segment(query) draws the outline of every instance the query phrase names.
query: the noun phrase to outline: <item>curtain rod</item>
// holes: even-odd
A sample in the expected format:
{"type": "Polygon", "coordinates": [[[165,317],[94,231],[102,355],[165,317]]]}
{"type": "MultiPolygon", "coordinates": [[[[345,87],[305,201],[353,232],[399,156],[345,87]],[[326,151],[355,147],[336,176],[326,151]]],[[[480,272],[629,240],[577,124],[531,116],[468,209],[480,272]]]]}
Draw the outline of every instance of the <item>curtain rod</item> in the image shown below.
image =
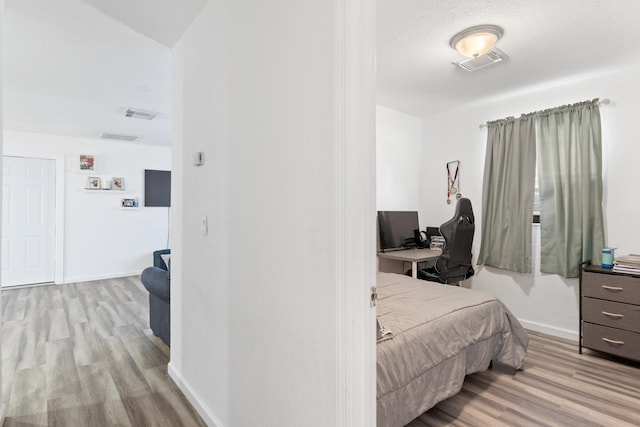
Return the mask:
{"type": "MultiPolygon", "coordinates": [[[[611,100],[608,98],[604,98],[597,103],[600,105],[607,105],[611,103],[611,100]]],[[[482,130],[482,129],[487,127],[487,124],[485,123],[479,125],[479,129],[482,130]]]]}

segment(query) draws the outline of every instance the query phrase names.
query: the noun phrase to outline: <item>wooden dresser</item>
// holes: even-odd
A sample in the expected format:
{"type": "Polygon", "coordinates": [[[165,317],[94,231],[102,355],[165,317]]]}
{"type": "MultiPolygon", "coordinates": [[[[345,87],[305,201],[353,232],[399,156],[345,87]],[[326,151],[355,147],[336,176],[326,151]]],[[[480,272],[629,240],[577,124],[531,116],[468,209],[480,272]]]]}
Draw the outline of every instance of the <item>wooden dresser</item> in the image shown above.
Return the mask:
{"type": "Polygon", "coordinates": [[[638,361],[640,361],[640,275],[634,275],[614,272],[610,269],[605,269],[599,266],[584,264],[580,273],[580,329],[579,352],[582,353],[583,347],[638,361]]]}

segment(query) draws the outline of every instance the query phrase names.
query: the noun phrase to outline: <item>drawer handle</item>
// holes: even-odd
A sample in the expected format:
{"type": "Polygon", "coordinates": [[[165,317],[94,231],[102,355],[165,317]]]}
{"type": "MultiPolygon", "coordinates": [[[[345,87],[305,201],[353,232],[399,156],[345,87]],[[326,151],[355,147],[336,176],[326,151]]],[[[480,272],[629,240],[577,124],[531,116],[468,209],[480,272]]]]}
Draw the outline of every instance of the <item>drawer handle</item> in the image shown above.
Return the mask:
{"type": "Polygon", "coordinates": [[[624,341],[613,340],[603,337],[602,340],[608,343],[618,345],[624,345],[624,341]]]}
{"type": "Polygon", "coordinates": [[[604,285],[601,285],[601,287],[608,290],[617,291],[622,291],[625,289],[621,287],[616,287],[604,285]]]}
{"type": "Polygon", "coordinates": [[[621,314],[620,314],[605,312],[607,311],[602,311],[602,314],[606,316],[617,318],[622,318],[625,316],[621,314]]]}

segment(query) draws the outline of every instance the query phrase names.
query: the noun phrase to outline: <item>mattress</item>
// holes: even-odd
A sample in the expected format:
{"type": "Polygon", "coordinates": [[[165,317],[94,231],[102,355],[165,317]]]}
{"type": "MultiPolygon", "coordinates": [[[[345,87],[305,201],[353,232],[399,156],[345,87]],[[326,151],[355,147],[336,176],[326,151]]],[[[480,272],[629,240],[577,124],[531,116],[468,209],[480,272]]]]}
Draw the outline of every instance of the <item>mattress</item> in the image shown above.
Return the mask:
{"type": "Polygon", "coordinates": [[[485,292],[429,282],[391,273],[378,273],[377,291],[378,295],[377,316],[379,325],[388,333],[377,344],[377,427],[402,427],[439,402],[455,394],[461,389],[465,375],[486,370],[492,360],[520,370],[523,366],[528,342],[528,336],[518,321],[496,297],[485,292]]]}

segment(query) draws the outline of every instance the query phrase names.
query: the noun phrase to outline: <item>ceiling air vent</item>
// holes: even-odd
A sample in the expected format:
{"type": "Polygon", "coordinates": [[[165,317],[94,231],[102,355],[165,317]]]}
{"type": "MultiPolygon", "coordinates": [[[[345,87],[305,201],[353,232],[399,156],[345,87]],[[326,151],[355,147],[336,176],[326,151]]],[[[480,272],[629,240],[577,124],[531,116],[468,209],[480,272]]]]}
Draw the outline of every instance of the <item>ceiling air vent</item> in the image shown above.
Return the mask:
{"type": "Polygon", "coordinates": [[[492,48],[489,52],[485,54],[475,58],[470,58],[457,62],[452,63],[458,66],[463,69],[467,71],[474,71],[488,66],[502,61],[508,58],[508,56],[497,48],[492,48]]]}
{"type": "Polygon", "coordinates": [[[125,117],[141,119],[147,120],[151,120],[155,118],[159,113],[157,112],[145,110],[130,108],[128,108],[125,112],[125,117]]]}
{"type": "Polygon", "coordinates": [[[141,136],[133,135],[119,134],[102,132],[99,136],[100,139],[104,139],[115,140],[120,141],[133,142],[137,141],[141,139],[141,136]]]}

